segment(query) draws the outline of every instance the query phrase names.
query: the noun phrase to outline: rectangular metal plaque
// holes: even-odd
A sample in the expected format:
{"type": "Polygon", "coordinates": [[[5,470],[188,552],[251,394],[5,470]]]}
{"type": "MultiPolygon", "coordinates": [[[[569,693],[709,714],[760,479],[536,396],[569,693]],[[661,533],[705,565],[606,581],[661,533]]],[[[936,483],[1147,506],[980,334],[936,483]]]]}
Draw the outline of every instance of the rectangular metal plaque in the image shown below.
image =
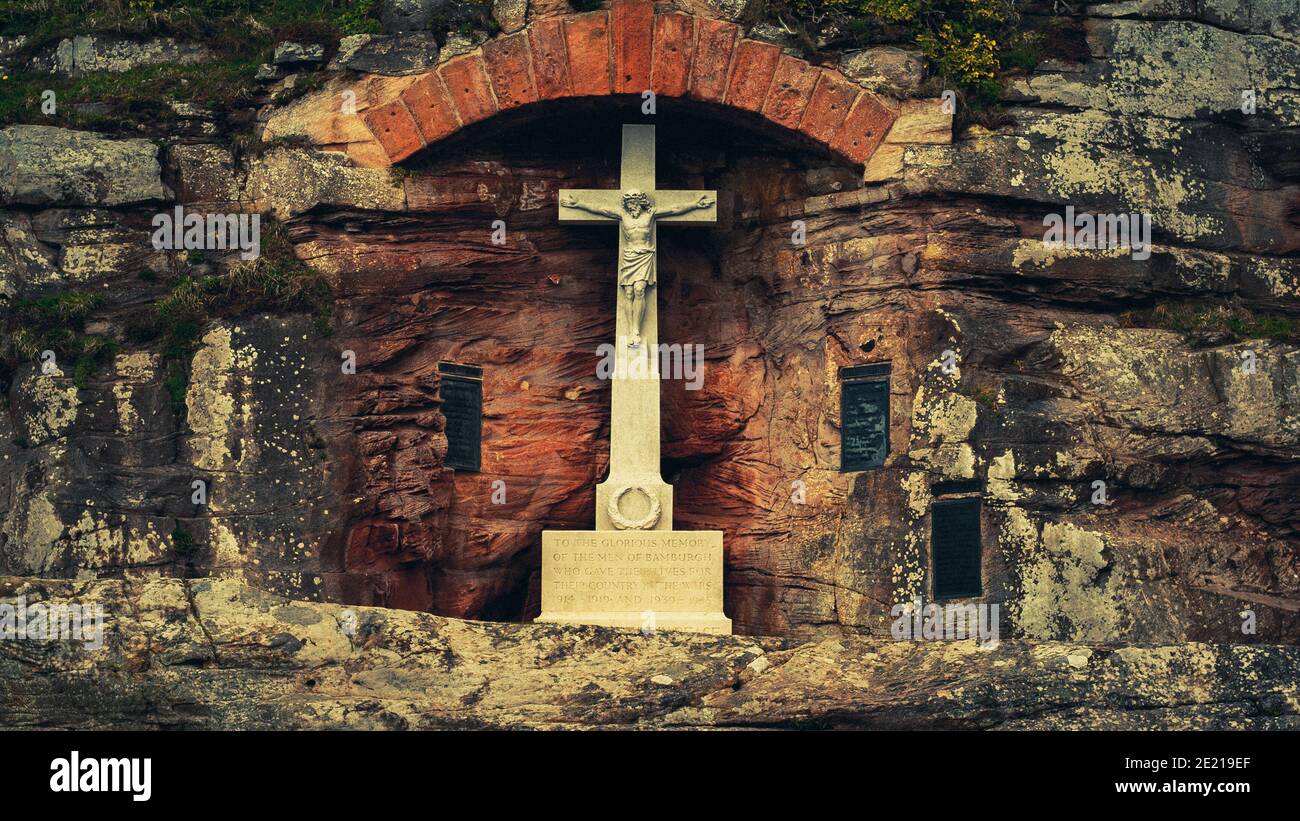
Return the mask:
{"type": "Polygon", "coordinates": [[[889,447],[889,379],[879,378],[845,380],[841,387],[841,471],[863,470],[883,466],[889,447]]]}
{"type": "Polygon", "coordinates": [[[931,544],[934,599],[942,599],[974,597],[982,595],[981,567],[980,500],[976,498],[934,501],[931,510],[931,544]]]}
{"type": "Polygon", "coordinates": [[[441,409],[446,421],[446,434],[448,442],[448,450],[445,465],[457,470],[478,471],[481,465],[482,385],[481,369],[474,366],[455,365],[451,363],[440,363],[440,397],[442,401],[441,409]]]}

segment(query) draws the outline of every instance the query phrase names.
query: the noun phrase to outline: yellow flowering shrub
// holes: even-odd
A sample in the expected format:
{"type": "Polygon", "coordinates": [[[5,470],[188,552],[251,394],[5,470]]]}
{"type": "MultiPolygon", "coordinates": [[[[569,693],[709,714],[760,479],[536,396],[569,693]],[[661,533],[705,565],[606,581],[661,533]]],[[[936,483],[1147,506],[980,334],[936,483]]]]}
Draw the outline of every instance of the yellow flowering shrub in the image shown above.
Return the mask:
{"type": "Polygon", "coordinates": [[[917,43],[936,68],[943,74],[963,84],[978,84],[995,78],[999,68],[998,41],[978,31],[964,37],[955,30],[952,24],[945,23],[936,35],[927,32],[917,36],[917,43]]]}
{"type": "Polygon", "coordinates": [[[838,48],[860,47],[876,43],[912,43],[921,50],[929,60],[930,72],[946,88],[959,89],[968,103],[989,103],[996,99],[999,88],[998,77],[1005,68],[1032,66],[1035,60],[1030,36],[1019,30],[1018,0],[760,0],[761,16],[793,33],[807,51],[828,51],[838,48]]]}

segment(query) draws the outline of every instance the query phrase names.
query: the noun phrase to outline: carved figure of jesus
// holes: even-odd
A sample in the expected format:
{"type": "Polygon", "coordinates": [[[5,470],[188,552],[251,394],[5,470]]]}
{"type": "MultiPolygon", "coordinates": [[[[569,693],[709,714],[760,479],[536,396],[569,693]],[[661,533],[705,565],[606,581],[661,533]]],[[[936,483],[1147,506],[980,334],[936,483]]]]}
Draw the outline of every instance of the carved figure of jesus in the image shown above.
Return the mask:
{"type": "Polygon", "coordinates": [[[578,209],[619,221],[622,239],[622,257],[619,262],[618,284],[624,295],[622,305],[631,334],[628,346],[636,349],[641,343],[641,331],[646,311],[647,290],[657,283],[655,233],[655,221],[658,217],[681,214],[696,210],[709,208],[715,201],[707,194],[701,195],[697,201],[676,206],[657,208],[649,193],[634,189],[627,189],[621,195],[621,212],[599,204],[585,203],[570,193],[559,199],[562,206],[578,209]]]}

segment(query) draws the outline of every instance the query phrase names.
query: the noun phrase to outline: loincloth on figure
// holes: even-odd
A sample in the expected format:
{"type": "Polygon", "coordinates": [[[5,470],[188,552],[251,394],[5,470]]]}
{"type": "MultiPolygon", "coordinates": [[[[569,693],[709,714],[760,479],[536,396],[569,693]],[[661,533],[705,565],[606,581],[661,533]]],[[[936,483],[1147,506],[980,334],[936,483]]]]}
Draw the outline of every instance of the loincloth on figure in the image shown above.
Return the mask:
{"type": "Polygon", "coordinates": [[[656,284],[655,250],[651,247],[642,249],[624,249],[622,256],[622,263],[619,269],[619,286],[632,286],[639,282],[643,282],[648,287],[656,284]]]}

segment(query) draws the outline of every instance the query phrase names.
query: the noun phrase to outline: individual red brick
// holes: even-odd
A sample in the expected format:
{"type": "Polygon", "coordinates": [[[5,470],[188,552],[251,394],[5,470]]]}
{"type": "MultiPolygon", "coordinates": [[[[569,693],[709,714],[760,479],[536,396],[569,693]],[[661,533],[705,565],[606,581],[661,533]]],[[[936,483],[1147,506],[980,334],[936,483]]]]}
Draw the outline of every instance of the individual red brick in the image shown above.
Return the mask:
{"type": "Polygon", "coordinates": [[[452,133],[460,128],[460,122],[443,84],[437,74],[430,72],[403,91],[402,98],[415,120],[426,143],[432,143],[452,133]]]}
{"type": "Polygon", "coordinates": [[[775,72],[762,112],[766,118],[789,129],[797,129],[819,76],[819,70],[804,60],[782,55],[775,72]]]}
{"type": "Polygon", "coordinates": [[[654,16],[653,0],[614,0],[611,9],[614,63],[614,89],[616,93],[640,93],[650,88],[654,16]]]}
{"type": "Polygon", "coordinates": [[[607,12],[601,11],[576,16],[565,22],[565,36],[569,59],[569,73],[574,94],[581,96],[589,95],[598,96],[609,95],[611,91],[610,74],[610,36],[607,12]]]}
{"type": "Polygon", "coordinates": [[[859,90],[857,86],[836,73],[830,71],[822,70],[820,78],[814,90],[799,126],[800,131],[821,143],[829,143],[844,120],[859,90]]]}
{"type": "Polygon", "coordinates": [[[563,23],[559,18],[546,18],[533,23],[528,33],[532,54],[533,75],[539,99],[547,100],[570,96],[574,93],[571,85],[563,23]]]}
{"type": "Polygon", "coordinates": [[[402,160],[424,147],[424,142],[414,119],[402,101],[399,99],[384,105],[370,108],[364,112],[363,119],[370,130],[383,147],[392,163],[402,160]]]}
{"type": "Polygon", "coordinates": [[[729,22],[700,18],[693,57],[689,96],[696,99],[717,102],[721,102],[725,96],[732,53],[738,28],[729,22]]]}
{"type": "Polygon", "coordinates": [[[651,80],[650,88],[659,96],[680,97],[685,95],[689,84],[691,63],[694,47],[694,18],[686,14],[674,13],[656,16],[655,20],[651,80]]]}
{"type": "Polygon", "coordinates": [[[499,109],[505,110],[537,101],[538,97],[533,79],[527,35],[521,33],[489,41],[483,45],[483,56],[499,109]]]}
{"type": "Polygon", "coordinates": [[[762,109],[781,53],[779,46],[752,40],[742,40],[736,47],[725,102],[731,106],[757,112],[762,109]]]}
{"type": "Polygon", "coordinates": [[[831,148],[858,163],[865,163],[872,155],[889,130],[895,118],[893,112],[882,104],[873,94],[862,91],[831,142],[831,148]]]}
{"type": "Polygon", "coordinates": [[[438,72],[446,86],[449,95],[464,126],[491,116],[497,109],[482,58],[474,54],[456,57],[440,67],[438,72]]]}

